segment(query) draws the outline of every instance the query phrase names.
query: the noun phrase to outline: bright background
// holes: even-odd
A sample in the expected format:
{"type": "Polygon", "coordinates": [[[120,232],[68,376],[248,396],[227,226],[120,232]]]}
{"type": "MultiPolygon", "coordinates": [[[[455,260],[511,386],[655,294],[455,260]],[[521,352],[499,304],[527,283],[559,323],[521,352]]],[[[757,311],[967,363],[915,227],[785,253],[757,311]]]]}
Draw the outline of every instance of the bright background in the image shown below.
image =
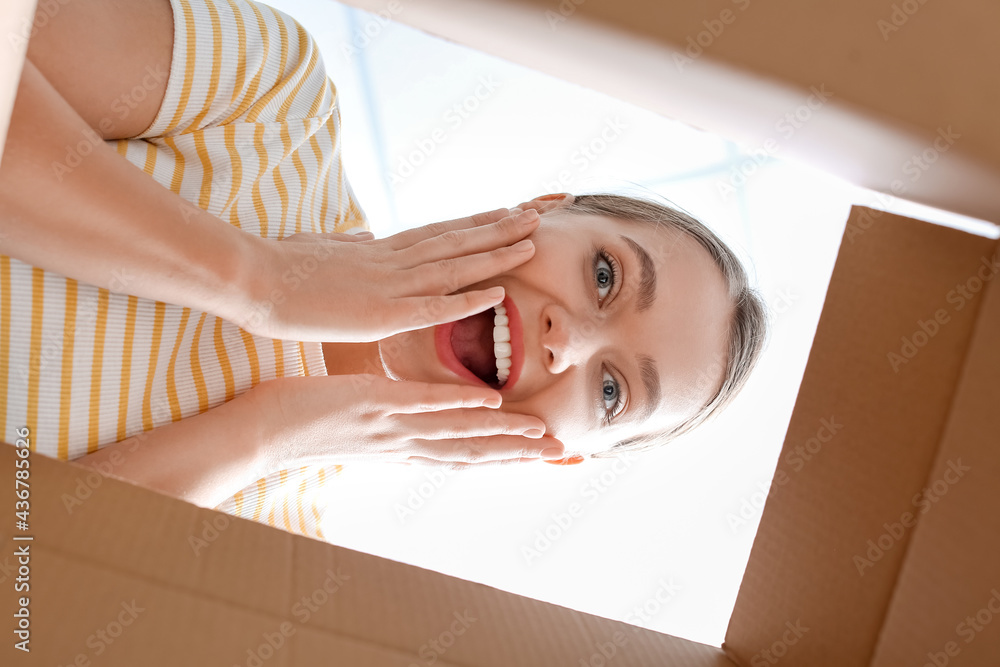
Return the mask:
{"type": "MultiPolygon", "coordinates": [[[[992,226],[856,188],[820,172],[771,157],[760,164],[749,156],[756,146],[743,147],[577,85],[570,84],[334,2],[311,0],[270,0],[270,4],[296,18],[318,41],[330,76],[340,92],[345,169],[378,238],[410,227],[520,203],[543,193],[611,191],[664,198],[706,222],[742,254],[772,310],[773,333],[760,367],[738,400],[720,418],[682,440],[629,462],[590,461],[578,466],[527,465],[453,473],[413,465],[350,466],[332,483],[324,530],[330,542],[569,607],[717,646],[722,643],[797,392],[852,202],[995,235],[992,226]],[[571,503],[580,503],[580,514],[565,521],[571,503]]],[[[394,5],[405,20],[406,0],[394,5]]]]}

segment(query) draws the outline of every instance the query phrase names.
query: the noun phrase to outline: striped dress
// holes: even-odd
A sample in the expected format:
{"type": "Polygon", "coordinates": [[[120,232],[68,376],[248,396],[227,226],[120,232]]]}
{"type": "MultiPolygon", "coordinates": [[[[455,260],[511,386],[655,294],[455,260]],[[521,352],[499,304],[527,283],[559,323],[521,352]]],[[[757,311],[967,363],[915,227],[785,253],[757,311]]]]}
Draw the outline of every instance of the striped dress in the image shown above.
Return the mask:
{"type": "MultiPolygon", "coordinates": [[[[368,226],[345,175],[341,160],[340,119],[336,88],[329,79],[313,38],[292,17],[254,0],[171,0],[174,16],[174,43],[165,99],[151,127],[136,138],[106,142],[124,158],[188,202],[249,233],[276,240],[298,232],[358,232],[368,226]]],[[[77,458],[145,431],[212,409],[271,377],[326,374],[321,344],[281,341],[258,337],[207,313],[104,289],[0,255],[0,432],[7,443],[16,441],[15,429],[28,426],[34,451],[65,460],[77,458]]],[[[340,467],[300,467],[271,474],[220,504],[220,510],[321,539],[321,487],[340,467]]],[[[182,207],[177,232],[185,233],[182,207]]]]}

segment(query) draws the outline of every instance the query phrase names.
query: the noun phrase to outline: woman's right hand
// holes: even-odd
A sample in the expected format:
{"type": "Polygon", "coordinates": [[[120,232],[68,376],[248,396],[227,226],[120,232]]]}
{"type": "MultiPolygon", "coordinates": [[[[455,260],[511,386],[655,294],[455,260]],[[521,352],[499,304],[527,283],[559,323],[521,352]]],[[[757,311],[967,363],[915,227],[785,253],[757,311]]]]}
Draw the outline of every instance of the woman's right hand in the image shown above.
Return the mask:
{"type": "Polygon", "coordinates": [[[537,417],[500,411],[501,394],[490,388],[453,384],[397,381],[373,374],[278,378],[260,383],[246,394],[261,425],[261,437],[269,451],[270,467],[275,470],[310,464],[335,464],[363,461],[436,463],[458,469],[471,464],[502,463],[541,458],[562,459],[564,448],[559,440],[544,434],[545,424],[537,417]]]}

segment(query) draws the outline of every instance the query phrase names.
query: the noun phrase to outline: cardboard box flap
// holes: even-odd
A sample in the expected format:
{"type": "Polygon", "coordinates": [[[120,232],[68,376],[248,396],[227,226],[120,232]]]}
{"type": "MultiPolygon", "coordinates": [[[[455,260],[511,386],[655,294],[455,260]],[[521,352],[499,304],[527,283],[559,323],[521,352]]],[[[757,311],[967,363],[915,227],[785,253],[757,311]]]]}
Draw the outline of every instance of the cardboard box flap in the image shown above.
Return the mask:
{"type": "MultiPolygon", "coordinates": [[[[996,665],[1000,651],[1000,471],[1000,289],[993,279],[984,286],[977,324],[935,465],[925,482],[914,513],[919,515],[872,663],[877,667],[897,665],[996,665]]],[[[1000,271],[1000,251],[985,257],[981,277],[1000,271]]]]}
{"type": "Polygon", "coordinates": [[[790,424],[724,644],[727,653],[741,664],[758,664],[787,655],[787,664],[830,665],[862,665],[870,660],[912,530],[894,526],[923,487],[934,464],[976,318],[981,292],[962,294],[955,290],[977,274],[984,256],[992,256],[996,241],[861,207],[852,208],[790,424]]]}
{"type": "MultiPolygon", "coordinates": [[[[542,667],[608,661],[617,666],[678,665],[733,667],[720,649],[520,596],[425,569],[345,549],[202,508],[41,455],[32,455],[30,528],[31,542],[15,542],[9,522],[0,527],[5,554],[26,543],[30,548],[32,652],[27,657],[6,643],[0,654],[17,656],[19,664],[73,664],[79,655],[100,665],[146,665],[152,655],[159,664],[258,666],[312,664],[333,655],[345,658],[335,664],[409,667],[414,664],[542,667]],[[114,627],[114,636],[95,634],[114,627]]],[[[15,448],[0,446],[0,469],[14,472],[15,448]]],[[[16,599],[6,595],[2,612],[14,618],[16,599]]],[[[0,485],[12,497],[14,474],[9,474],[0,485]]]]}

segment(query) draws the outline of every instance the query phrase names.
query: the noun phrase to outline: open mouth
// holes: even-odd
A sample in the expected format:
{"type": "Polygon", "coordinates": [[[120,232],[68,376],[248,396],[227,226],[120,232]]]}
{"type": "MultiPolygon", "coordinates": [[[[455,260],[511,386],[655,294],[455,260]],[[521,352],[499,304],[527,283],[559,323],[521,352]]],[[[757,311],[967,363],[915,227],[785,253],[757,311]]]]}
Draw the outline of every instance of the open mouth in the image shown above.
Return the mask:
{"type": "Polygon", "coordinates": [[[455,322],[439,326],[435,338],[439,357],[443,363],[461,376],[474,378],[495,389],[509,388],[517,378],[522,352],[520,336],[520,318],[510,299],[506,299],[497,306],[455,322]]]}

